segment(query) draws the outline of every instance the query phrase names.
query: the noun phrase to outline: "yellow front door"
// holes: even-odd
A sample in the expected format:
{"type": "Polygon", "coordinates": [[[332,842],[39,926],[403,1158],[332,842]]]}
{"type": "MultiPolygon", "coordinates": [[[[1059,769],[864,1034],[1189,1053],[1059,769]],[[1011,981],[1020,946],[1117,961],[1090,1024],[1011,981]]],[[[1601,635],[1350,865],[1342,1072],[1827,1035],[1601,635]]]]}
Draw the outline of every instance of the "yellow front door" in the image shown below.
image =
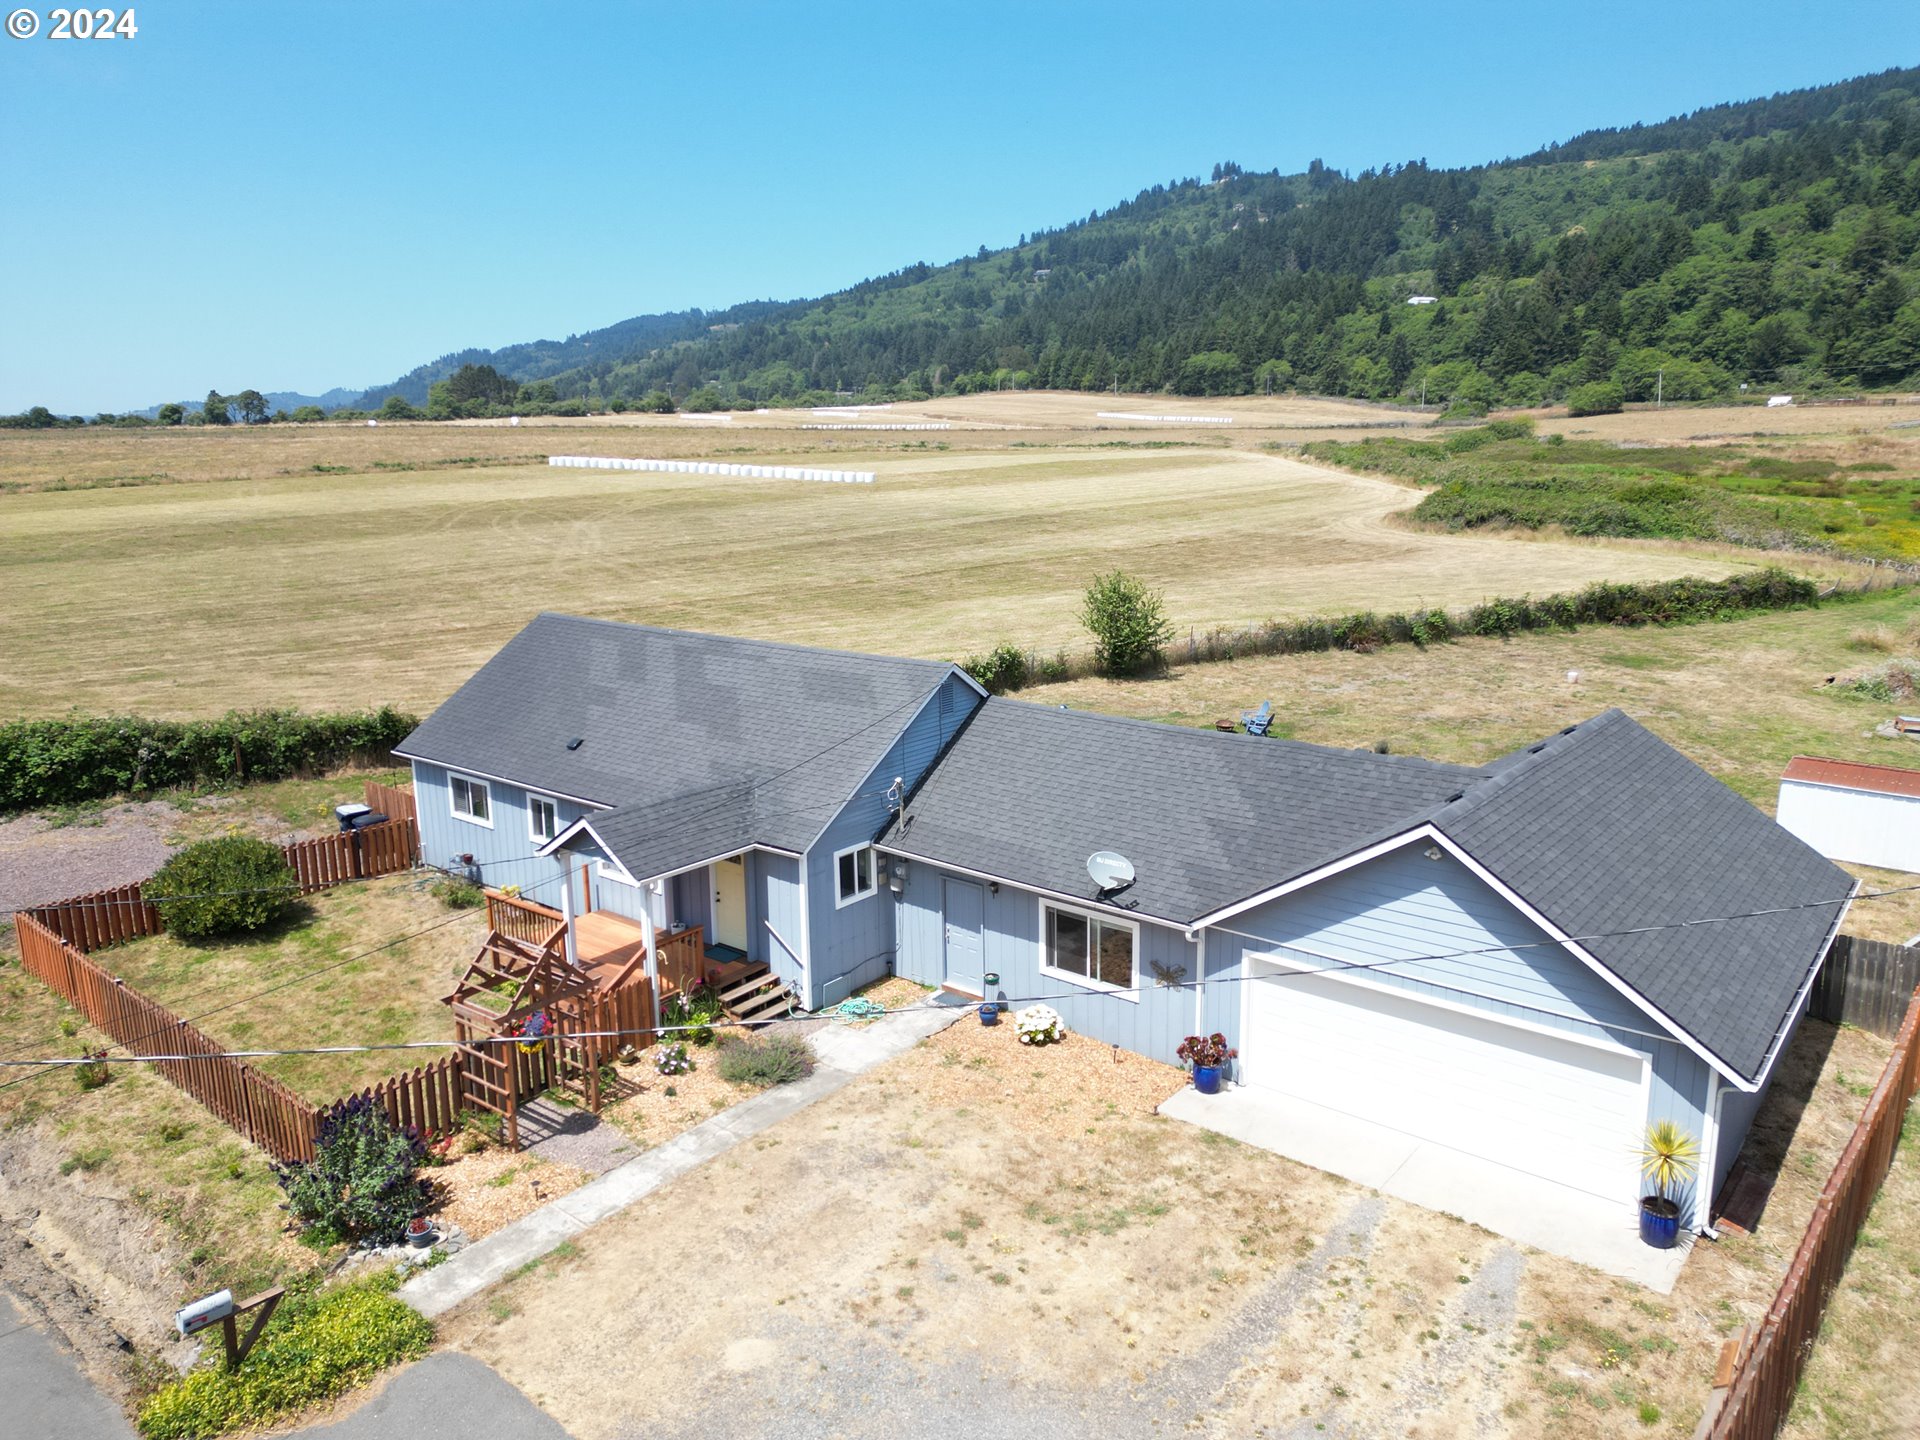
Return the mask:
{"type": "Polygon", "coordinates": [[[715,943],[744,951],[747,947],[746,887],[743,861],[740,856],[716,862],[710,867],[713,879],[713,901],[712,936],[715,943]]]}

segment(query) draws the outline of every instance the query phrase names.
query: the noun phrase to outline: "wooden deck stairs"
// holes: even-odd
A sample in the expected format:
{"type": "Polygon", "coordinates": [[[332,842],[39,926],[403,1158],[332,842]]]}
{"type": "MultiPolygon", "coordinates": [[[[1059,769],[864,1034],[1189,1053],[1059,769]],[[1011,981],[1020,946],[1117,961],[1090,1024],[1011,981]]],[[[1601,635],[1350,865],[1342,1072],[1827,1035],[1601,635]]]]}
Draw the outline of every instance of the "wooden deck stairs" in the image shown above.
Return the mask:
{"type": "Polygon", "coordinates": [[[595,992],[594,980],[568,964],[565,954],[565,928],[562,924],[538,941],[491,929],[463,976],[444,1000],[452,1012],[463,1074],[464,1102],[501,1117],[510,1149],[518,1146],[517,1110],[522,1091],[546,1082],[577,1093],[596,1112],[600,1106],[597,1046],[568,1035],[569,1021],[577,1022],[578,1000],[595,992]],[[546,1013],[549,1028],[543,1064],[537,1065],[498,1038],[517,1033],[538,1012],[546,1013]]]}
{"type": "Polygon", "coordinates": [[[767,964],[760,962],[737,962],[714,967],[713,975],[716,997],[727,1016],[736,1023],[750,1025],[765,1023],[785,1016],[794,1009],[794,997],[788,986],[776,976],[767,964]]]}

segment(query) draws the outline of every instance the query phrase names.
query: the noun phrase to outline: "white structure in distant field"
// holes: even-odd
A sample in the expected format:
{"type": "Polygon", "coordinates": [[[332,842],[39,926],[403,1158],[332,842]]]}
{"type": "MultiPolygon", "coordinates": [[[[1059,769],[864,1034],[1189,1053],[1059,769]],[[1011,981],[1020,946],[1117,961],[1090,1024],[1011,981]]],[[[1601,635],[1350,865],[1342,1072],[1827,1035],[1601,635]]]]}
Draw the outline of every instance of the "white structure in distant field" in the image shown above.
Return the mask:
{"type": "Polygon", "coordinates": [[[1920,771],[1796,755],[1782,775],[1777,806],[1777,823],[1829,859],[1920,874],[1920,771]]]}
{"type": "Polygon", "coordinates": [[[1769,397],[1767,404],[1767,408],[1778,408],[1793,405],[1793,397],[1789,395],[1774,395],[1769,397]]]}
{"type": "Polygon", "coordinates": [[[1437,297],[1429,295],[1411,295],[1405,302],[1409,305],[1429,305],[1437,303],[1437,297]]]}

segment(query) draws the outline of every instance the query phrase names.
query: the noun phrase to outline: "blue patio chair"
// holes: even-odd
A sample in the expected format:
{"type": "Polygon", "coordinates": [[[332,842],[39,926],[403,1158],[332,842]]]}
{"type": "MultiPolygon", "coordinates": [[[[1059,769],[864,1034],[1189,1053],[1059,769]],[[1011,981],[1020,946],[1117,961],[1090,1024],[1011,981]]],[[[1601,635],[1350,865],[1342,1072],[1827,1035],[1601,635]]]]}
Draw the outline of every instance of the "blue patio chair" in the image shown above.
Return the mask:
{"type": "Polygon", "coordinates": [[[1271,700],[1264,700],[1256,711],[1243,712],[1241,718],[1245,732],[1250,735],[1263,736],[1267,734],[1273,720],[1273,709],[1271,700]]]}

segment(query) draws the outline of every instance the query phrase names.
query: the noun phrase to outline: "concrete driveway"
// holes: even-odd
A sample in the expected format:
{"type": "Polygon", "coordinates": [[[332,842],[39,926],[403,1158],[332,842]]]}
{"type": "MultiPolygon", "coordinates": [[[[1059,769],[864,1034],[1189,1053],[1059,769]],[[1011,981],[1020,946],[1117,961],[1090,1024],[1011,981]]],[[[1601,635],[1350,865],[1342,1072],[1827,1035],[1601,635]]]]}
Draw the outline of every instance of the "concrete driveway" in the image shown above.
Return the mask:
{"type": "Polygon", "coordinates": [[[1671,1294],[1689,1252],[1691,1236],[1672,1251],[1654,1250],[1639,1239],[1636,1214],[1628,1206],[1310,1102],[1245,1086],[1233,1086],[1212,1097],[1184,1089],[1160,1106],[1161,1113],[1270,1151],[1434,1211],[1464,1219],[1506,1237],[1638,1283],[1660,1294],[1671,1294]]]}

